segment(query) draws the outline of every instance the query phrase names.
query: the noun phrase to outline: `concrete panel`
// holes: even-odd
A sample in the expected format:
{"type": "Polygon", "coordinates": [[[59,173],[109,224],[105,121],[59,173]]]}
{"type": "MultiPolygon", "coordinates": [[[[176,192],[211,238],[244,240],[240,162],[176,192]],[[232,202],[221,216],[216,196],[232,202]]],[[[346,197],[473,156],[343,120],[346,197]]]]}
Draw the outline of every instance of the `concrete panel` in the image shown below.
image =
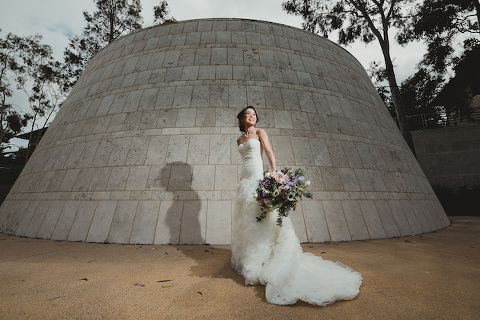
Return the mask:
{"type": "Polygon", "coordinates": [[[302,204],[305,222],[308,239],[309,242],[323,242],[331,240],[324,213],[323,208],[320,201],[306,201],[302,204]]]}
{"type": "Polygon", "coordinates": [[[119,201],[116,208],[111,227],[110,232],[108,236],[107,241],[111,243],[129,243],[130,238],[138,204],[138,201],[119,201]]]}
{"type": "Polygon", "coordinates": [[[359,202],[363,215],[365,221],[367,225],[367,228],[369,232],[371,239],[384,238],[386,237],[386,235],[381,219],[375,206],[375,202],[371,200],[360,200],[359,202]]]}
{"type": "Polygon", "coordinates": [[[143,201],[138,204],[134,223],[131,236],[130,243],[145,244],[153,244],[159,213],[160,202],[156,201],[143,201]]]}
{"type": "Polygon", "coordinates": [[[205,201],[193,200],[191,201],[185,201],[184,205],[182,218],[180,232],[180,244],[188,244],[203,243],[205,242],[207,202],[205,201]]]}
{"type": "Polygon", "coordinates": [[[230,201],[208,201],[207,217],[206,228],[206,243],[227,244],[231,244],[231,228],[225,227],[231,225],[232,214],[231,203],[230,201]]]}
{"type": "Polygon", "coordinates": [[[23,215],[21,220],[15,230],[20,236],[25,236],[25,235],[32,220],[35,220],[35,212],[40,202],[41,201],[31,201],[26,208],[23,215]]]}
{"type": "Polygon", "coordinates": [[[343,210],[347,223],[352,240],[360,240],[369,239],[370,237],[359,203],[355,200],[346,200],[341,202],[343,210]]]}
{"type": "Polygon", "coordinates": [[[322,203],[329,232],[332,241],[347,241],[351,240],[351,236],[349,232],[348,227],[342,207],[341,202],[337,201],[323,201],[322,203]]]}
{"type": "Polygon", "coordinates": [[[51,237],[57,222],[63,210],[64,204],[65,206],[65,201],[52,201],[49,206],[48,211],[43,220],[38,232],[36,236],[39,238],[48,239],[51,237]]]}
{"type": "Polygon", "coordinates": [[[40,201],[37,207],[29,225],[24,235],[27,237],[33,238],[37,237],[38,232],[45,217],[49,209],[49,207],[51,203],[49,202],[44,201],[40,201]]]}
{"type": "Polygon", "coordinates": [[[91,225],[92,221],[97,205],[97,201],[81,201],[78,209],[73,223],[67,239],[67,240],[72,241],[85,241],[87,237],[88,232],[91,225]]]}
{"type": "Polygon", "coordinates": [[[102,243],[107,241],[108,236],[113,218],[116,209],[117,203],[116,201],[99,201],[96,208],[95,213],[87,237],[86,241],[91,242],[97,242],[102,243]]]}
{"type": "Polygon", "coordinates": [[[52,234],[51,239],[56,240],[66,240],[67,238],[76,215],[78,209],[80,205],[80,201],[67,201],[64,205],[61,213],[56,224],[52,234]]]}

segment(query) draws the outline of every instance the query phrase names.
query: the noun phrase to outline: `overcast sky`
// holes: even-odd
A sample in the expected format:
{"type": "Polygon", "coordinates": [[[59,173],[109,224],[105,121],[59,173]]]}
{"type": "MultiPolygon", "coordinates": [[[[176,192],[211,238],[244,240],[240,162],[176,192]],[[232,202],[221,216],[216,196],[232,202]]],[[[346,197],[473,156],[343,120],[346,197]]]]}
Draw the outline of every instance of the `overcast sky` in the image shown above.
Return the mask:
{"type": "MultiPolygon", "coordinates": [[[[0,28],[2,32],[0,36],[4,38],[8,32],[21,36],[32,35],[39,32],[43,37],[43,43],[52,46],[56,60],[62,61],[64,48],[68,45],[69,37],[80,35],[85,24],[82,12],[87,11],[92,14],[96,9],[94,0],[0,0],[0,28]]],[[[244,18],[262,20],[280,23],[301,28],[301,18],[290,15],[283,11],[281,5],[286,0],[167,0],[170,10],[170,15],[179,20],[184,20],[204,18],[244,18]]],[[[393,46],[392,50],[398,83],[414,73],[416,65],[423,53],[424,48],[416,43],[405,48],[393,46]]],[[[346,48],[367,70],[372,60],[383,61],[381,51],[377,41],[366,46],[360,42],[346,48]]],[[[141,0],[143,9],[144,27],[151,26],[153,21],[153,7],[159,4],[161,0],[141,0]]]]}

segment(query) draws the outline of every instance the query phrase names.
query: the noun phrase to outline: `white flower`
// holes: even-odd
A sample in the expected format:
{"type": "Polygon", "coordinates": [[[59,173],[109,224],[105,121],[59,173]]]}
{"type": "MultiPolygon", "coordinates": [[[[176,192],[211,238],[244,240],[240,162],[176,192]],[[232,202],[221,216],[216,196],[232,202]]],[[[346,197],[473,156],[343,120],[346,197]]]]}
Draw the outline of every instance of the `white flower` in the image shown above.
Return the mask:
{"type": "Polygon", "coordinates": [[[306,185],[307,187],[311,185],[311,182],[310,181],[306,181],[305,183],[305,187],[306,185]]]}
{"type": "Polygon", "coordinates": [[[265,177],[268,178],[272,175],[271,174],[270,172],[266,172],[265,177]]]}

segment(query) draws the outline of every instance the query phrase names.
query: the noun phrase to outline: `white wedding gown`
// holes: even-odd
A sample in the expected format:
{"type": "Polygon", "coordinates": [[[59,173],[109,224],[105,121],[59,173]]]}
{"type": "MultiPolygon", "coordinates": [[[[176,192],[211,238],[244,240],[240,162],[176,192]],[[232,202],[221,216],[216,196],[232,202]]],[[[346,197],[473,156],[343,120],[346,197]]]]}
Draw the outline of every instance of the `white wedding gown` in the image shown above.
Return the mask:
{"type": "Polygon", "coordinates": [[[254,285],[260,283],[266,286],[266,299],[270,304],[287,305],[293,304],[300,300],[313,304],[324,306],[339,300],[351,300],[357,296],[362,282],[361,274],[340,263],[335,263],[309,253],[304,253],[289,216],[284,219],[282,227],[277,226],[275,212],[269,213],[261,222],[257,222],[256,217],[260,215],[260,208],[254,197],[255,191],[259,181],[263,176],[262,150],[260,140],[250,139],[238,148],[243,160],[240,182],[237,186],[235,199],[232,235],[232,266],[238,273],[244,277],[246,285],[254,285]]]}

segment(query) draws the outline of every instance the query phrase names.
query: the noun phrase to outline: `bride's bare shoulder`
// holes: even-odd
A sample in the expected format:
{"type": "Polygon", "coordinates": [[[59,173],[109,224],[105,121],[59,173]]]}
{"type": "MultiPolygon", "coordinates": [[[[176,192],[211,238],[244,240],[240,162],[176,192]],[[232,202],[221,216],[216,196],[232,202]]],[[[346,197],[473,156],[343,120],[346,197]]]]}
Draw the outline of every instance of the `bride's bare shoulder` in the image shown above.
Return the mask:
{"type": "Polygon", "coordinates": [[[266,131],[265,130],[260,128],[256,128],[256,133],[258,136],[267,135],[266,131]]]}

